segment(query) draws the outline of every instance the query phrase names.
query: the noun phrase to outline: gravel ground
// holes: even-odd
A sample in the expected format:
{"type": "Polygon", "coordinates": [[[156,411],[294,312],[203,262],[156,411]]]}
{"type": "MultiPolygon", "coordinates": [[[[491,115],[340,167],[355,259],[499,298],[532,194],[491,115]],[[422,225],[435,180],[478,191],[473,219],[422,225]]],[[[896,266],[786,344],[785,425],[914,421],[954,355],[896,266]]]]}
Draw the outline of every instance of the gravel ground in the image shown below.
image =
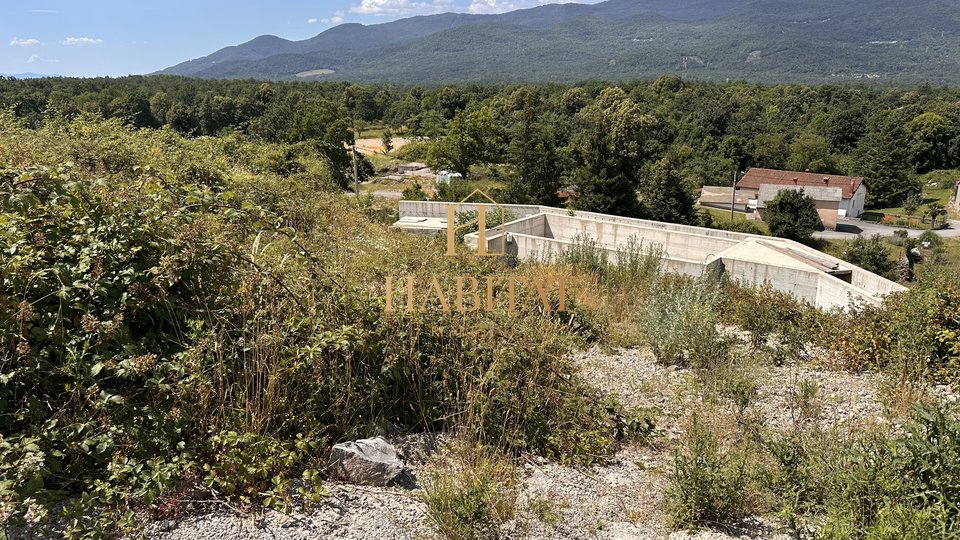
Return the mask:
{"type": "MultiPolygon", "coordinates": [[[[660,435],[652,445],[629,444],[605,463],[586,468],[573,468],[537,459],[523,465],[517,517],[503,529],[507,538],[596,540],[685,539],[707,540],[752,539],[785,539],[771,523],[760,518],[746,521],[735,531],[678,532],[669,530],[662,505],[671,450],[689,413],[704,403],[701,385],[693,371],[657,364],[648,349],[618,349],[608,354],[596,348],[572,356],[587,381],[616,396],[627,406],[657,410],[660,435]]],[[[146,537],[159,540],[196,540],[210,538],[267,539],[335,538],[350,539],[432,539],[438,537],[417,494],[397,488],[374,488],[331,483],[326,486],[332,495],[308,511],[298,509],[288,516],[272,511],[253,517],[240,517],[225,508],[149,525],[146,537]]],[[[751,410],[774,429],[789,429],[798,422],[819,422],[824,428],[853,429],[878,422],[895,430],[898,426],[897,410],[883,405],[883,377],[873,374],[854,374],[830,371],[808,366],[757,366],[747,371],[757,387],[751,410]],[[800,386],[806,386],[812,396],[802,408],[798,396],[800,386]]],[[[416,477],[435,450],[444,445],[444,439],[422,435],[392,440],[416,477]]],[[[957,399],[947,388],[928,388],[927,395],[940,399],[957,399]]],[[[720,407],[733,408],[732,403],[720,403],[720,407]]]]}

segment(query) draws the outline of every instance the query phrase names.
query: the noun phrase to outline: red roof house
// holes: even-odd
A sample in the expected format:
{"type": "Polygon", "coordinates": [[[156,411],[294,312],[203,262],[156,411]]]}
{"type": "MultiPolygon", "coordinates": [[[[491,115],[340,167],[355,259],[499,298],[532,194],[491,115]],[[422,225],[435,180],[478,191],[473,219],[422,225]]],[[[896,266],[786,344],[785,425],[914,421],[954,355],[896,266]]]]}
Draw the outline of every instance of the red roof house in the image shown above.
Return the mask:
{"type": "Polygon", "coordinates": [[[757,168],[750,168],[736,185],[738,192],[754,193],[751,198],[759,198],[760,185],[776,185],[794,187],[794,186],[816,188],[840,188],[842,196],[839,211],[840,217],[859,217],[863,212],[866,196],[866,186],[863,177],[855,177],[817,173],[791,171],[757,168]]]}

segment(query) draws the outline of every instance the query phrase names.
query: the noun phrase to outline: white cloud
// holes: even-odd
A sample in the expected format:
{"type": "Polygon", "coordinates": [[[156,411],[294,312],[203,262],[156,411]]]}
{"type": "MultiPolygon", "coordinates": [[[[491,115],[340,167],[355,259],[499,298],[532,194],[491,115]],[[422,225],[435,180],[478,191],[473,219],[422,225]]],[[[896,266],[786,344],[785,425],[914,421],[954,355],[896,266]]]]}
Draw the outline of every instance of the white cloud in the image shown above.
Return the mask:
{"type": "Polygon", "coordinates": [[[431,13],[435,13],[452,10],[454,5],[452,0],[433,0],[427,1],[405,0],[361,0],[360,5],[355,5],[350,8],[351,12],[356,13],[378,15],[405,15],[431,13]]]}
{"type": "Polygon", "coordinates": [[[47,59],[43,58],[37,54],[31,54],[25,62],[29,64],[40,63],[53,63],[59,60],[47,59]]]}
{"type": "Polygon", "coordinates": [[[33,9],[27,11],[31,13],[48,14],[54,14],[59,12],[57,10],[45,9],[33,9]]]}
{"type": "Polygon", "coordinates": [[[484,14],[501,13],[514,10],[534,7],[540,5],[563,3],[570,3],[575,0],[472,0],[468,9],[469,13],[484,14]]]}
{"type": "Polygon", "coordinates": [[[83,45],[94,45],[99,44],[103,42],[103,40],[98,38],[82,37],[69,37],[61,42],[64,45],[72,46],[83,45]]]}
{"type": "Polygon", "coordinates": [[[344,20],[345,13],[341,10],[337,10],[333,16],[320,19],[313,18],[308,21],[312,24],[318,22],[325,24],[334,24],[334,25],[342,23],[344,20]]]}
{"type": "Polygon", "coordinates": [[[20,39],[15,37],[10,41],[10,46],[28,47],[35,46],[41,46],[45,44],[36,39],[32,38],[24,39],[20,39]]]}
{"type": "Polygon", "coordinates": [[[309,18],[307,21],[308,24],[314,24],[320,21],[316,18],[309,18]]]}

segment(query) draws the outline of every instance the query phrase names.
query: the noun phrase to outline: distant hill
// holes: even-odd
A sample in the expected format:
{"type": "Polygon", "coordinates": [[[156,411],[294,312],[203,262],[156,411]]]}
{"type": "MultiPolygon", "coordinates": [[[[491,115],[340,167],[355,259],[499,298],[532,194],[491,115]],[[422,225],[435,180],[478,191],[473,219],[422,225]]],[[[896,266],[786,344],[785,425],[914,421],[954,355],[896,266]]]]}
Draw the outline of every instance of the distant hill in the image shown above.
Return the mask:
{"type": "Polygon", "coordinates": [[[59,75],[40,74],[29,72],[25,73],[11,74],[0,73],[0,77],[20,79],[30,79],[52,77],[59,77],[59,75]]]}
{"type": "Polygon", "coordinates": [[[848,81],[960,83],[960,0],[668,0],[610,0],[597,4],[553,4],[496,15],[445,14],[414,17],[378,25],[342,24],[304,41],[292,41],[266,35],[166,69],[160,73],[210,78],[247,78],[329,80],[413,83],[478,82],[568,82],[587,79],[623,80],[675,74],[704,79],[743,79],[760,82],[839,82],[848,81]]]}

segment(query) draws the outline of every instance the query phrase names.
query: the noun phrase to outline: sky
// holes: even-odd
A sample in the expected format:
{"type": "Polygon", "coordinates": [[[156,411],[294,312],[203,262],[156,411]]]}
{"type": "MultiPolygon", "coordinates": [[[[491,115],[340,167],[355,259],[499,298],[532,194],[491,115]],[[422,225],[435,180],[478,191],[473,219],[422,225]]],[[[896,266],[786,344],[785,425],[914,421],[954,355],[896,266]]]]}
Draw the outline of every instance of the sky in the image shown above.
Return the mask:
{"type": "MultiPolygon", "coordinates": [[[[293,40],[306,39],[334,26],[348,22],[375,24],[411,16],[445,12],[496,13],[568,0],[238,0],[0,0],[0,74],[32,73],[90,77],[151,73],[183,61],[207,55],[223,47],[242,43],[262,34],[271,34],[293,40]]],[[[577,0],[583,3],[594,3],[599,0],[577,0]]]]}

